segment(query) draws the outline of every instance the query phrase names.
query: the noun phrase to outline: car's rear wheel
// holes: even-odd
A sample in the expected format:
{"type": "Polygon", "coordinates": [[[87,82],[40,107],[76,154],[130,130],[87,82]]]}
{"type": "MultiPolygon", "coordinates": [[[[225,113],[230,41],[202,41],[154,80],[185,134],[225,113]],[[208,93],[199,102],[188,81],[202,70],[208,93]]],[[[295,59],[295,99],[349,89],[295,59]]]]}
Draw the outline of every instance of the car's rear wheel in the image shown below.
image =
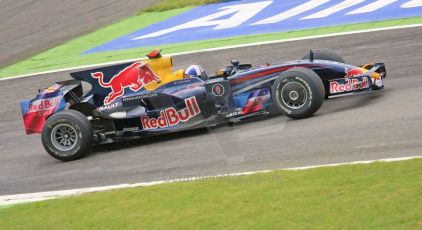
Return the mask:
{"type": "Polygon", "coordinates": [[[90,121],[86,117],[86,116],[79,112],[74,110],[66,110],[53,115],[47,120],[42,132],[42,142],[45,149],[52,157],[62,161],[69,161],[78,159],[84,156],[87,149],[91,143],[92,139],[92,129],[90,121]]]}
{"type": "Polygon", "coordinates": [[[284,72],[275,81],[272,88],[272,96],[274,107],[276,111],[289,117],[289,118],[298,119],[306,118],[312,116],[322,105],[325,95],[324,85],[323,85],[322,81],[316,73],[311,70],[304,68],[295,68],[284,72]]]}
{"type": "MultiPolygon", "coordinates": [[[[334,51],[330,49],[326,49],[322,48],[323,49],[314,49],[312,50],[314,58],[314,59],[323,60],[333,61],[342,63],[346,63],[344,59],[334,51]]],[[[301,59],[305,60],[309,60],[310,56],[310,54],[307,54],[301,59]]]]}

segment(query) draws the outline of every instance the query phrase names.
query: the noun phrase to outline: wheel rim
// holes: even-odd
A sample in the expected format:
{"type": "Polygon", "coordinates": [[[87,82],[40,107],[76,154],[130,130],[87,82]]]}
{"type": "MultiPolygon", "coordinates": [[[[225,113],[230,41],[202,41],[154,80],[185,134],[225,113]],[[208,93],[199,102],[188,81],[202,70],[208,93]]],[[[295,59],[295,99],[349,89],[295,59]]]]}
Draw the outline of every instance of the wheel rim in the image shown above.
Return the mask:
{"type": "Polygon", "coordinates": [[[308,99],[308,94],[306,89],[304,85],[298,82],[288,82],[287,84],[283,85],[283,86],[280,92],[281,100],[288,108],[293,109],[299,109],[303,107],[306,103],[308,99]]]}
{"type": "Polygon", "coordinates": [[[61,124],[56,126],[55,126],[51,133],[51,137],[52,143],[54,147],[62,151],[68,151],[72,149],[76,146],[78,140],[77,138],[77,134],[75,128],[67,124],[61,124]]]}

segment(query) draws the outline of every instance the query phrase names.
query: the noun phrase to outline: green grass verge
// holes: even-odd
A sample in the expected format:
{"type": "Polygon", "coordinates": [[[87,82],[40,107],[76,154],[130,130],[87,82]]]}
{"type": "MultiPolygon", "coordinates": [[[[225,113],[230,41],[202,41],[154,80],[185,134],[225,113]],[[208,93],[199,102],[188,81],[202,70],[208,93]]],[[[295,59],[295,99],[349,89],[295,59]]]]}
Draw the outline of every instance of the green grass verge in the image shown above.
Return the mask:
{"type": "Polygon", "coordinates": [[[379,163],[320,168],[301,171],[280,171],[255,175],[203,180],[191,182],[180,182],[155,186],[88,194],[75,197],[18,205],[0,210],[0,229],[182,229],[394,229],[422,229],[422,159],[413,160],[390,163],[379,163]]]}
{"type": "Polygon", "coordinates": [[[164,0],[159,3],[155,4],[152,6],[140,12],[140,14],[141,14],[145,12],[161,12],[176,9],[193,6],[197,6],[215,3],[220,2],[222,2],[222,0],[164,0]]]}
{"type": "Polygon", "coordinates": [[[167,54],[171,53],[188,51],[225,46],[251,43],[256,42],[286,39],[351,31],[395,26],[417,24],[422,23],[422,17],[401,19],[367,23],[363,23],[307,30],[275,33],[259,35],[253,35],[234,37],[223,39],[216,39],[185,43],[165,45],[158,47],[148,47],[83,55],[81,53],[96,46],[144,27],[179,14],[192,8],[188,7],[164,12],[144,13],[141,15],[135,16],[118,23],[109,26],[92,33],[73,40],[31,58],[10,66],[4,68],[0,70],[0,78],[33,73],[90,64],[96,64],[113,61],[143,57],[145,54],[154,49],[160,48],[167,54]]]}

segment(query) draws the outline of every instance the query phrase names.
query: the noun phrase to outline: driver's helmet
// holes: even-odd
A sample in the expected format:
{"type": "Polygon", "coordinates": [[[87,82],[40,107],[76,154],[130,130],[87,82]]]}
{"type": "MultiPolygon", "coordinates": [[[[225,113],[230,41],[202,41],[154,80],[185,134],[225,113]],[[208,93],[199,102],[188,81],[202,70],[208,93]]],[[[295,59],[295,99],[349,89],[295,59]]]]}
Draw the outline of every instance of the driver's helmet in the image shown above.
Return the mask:
{"type": "Polygon", "coordinates": [[[206,80],[207,76],[207,74],[203,68],[199,65],[192,65],[186,69],[185,74],[188,77],[196,77],[200,78],[204,80],[206,80]]]}

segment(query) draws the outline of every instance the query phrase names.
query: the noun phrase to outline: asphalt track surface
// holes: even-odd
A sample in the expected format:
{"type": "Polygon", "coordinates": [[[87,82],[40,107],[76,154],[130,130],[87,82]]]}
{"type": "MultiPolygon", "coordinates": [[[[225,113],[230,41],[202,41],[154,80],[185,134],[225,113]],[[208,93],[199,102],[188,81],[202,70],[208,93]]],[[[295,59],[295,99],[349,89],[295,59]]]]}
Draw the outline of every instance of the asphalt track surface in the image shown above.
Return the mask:
{"type": "Polygon", "coordinates": [[[422,29],[414,28],[368,33],[258,46],[181,56],[175,58],[176,67],[183,67],[193,63],[202,64],[207,70],[215,70],[227,64],[232,57],[255,64],[268,62],[279,63],[301,57],[311,48],[325,47],[337,50],[349,63],[359,64],[384,61],[387,66],[388,76],[385,90],[356,96],[326,100],[321,108],[313,117],[302,120],[291,120],[282,116],[256,120],[239,124],[232,127],[225,126],[209,129],[203,129],[133,141],[111,144],[90,149],[89,155],[81,160],[65,163],[56,160],[46,154],[41,144],[39,135],[25,136],[18,104],[21,99],[34,97],[38,88],[45,87],[53,81],[67,79],[67,74],[62,73],[9,80],[0,82],[1,107],[0,112],[0,152],[0,195],[79,188],[170,179],[193,176],[202,176],[226,173],[282,168],[363,160],[421,155],[422,147],[422,51],[422,29]]]}
{"type": "Polygon", "coordinates": [[[69,0],[62,1],[52,0],[0,0],[0,67],[15,63],[17,61],[38,53],[61,44],[68,40],[95,30],[100,27],[104,26],[136,13],[142,9],[154,3],[159,2],[159,0],[69,0]]]}

